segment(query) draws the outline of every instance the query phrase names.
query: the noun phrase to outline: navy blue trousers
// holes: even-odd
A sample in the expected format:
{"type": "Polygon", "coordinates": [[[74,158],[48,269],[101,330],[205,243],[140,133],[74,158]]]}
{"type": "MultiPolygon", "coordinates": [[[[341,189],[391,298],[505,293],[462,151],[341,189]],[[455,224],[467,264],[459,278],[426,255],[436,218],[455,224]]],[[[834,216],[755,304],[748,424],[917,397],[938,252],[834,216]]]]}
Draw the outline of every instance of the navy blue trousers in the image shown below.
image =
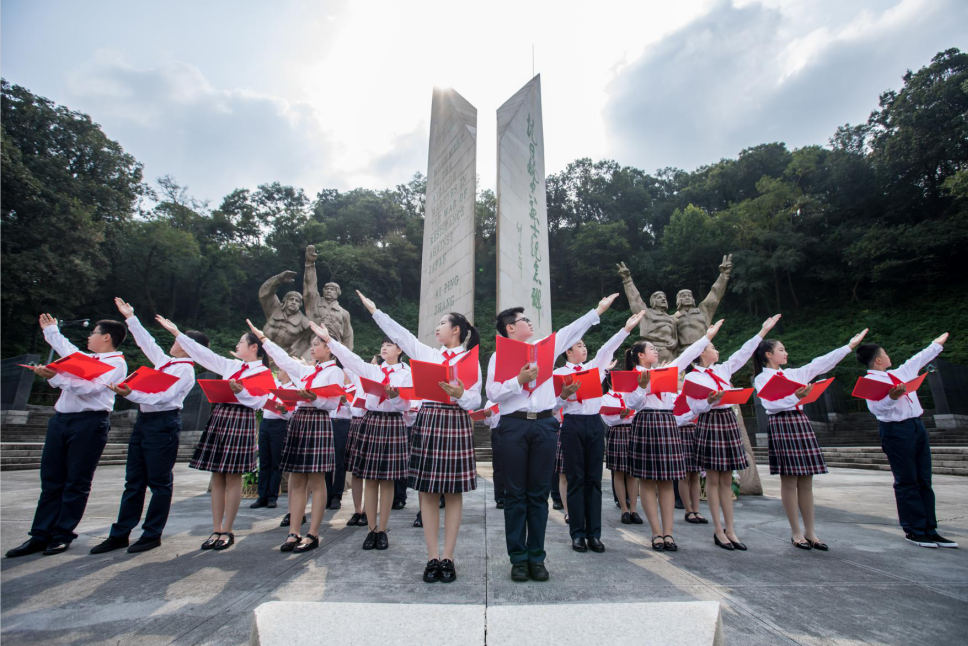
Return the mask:
{"type": "Polygon", "coordinates": [[[532,420],[507,417],[502,417],[498,427],[502,455],[501,460],[505,477],[505,530],[508,554],[512,563],[527,562],[543,562],[545,558],[545,535],[548,516],[548,498],[554,474],[554,466],[557,441],[558,421],[554,417],[532,420]]]}
{"type": "Polygon", "coordinates": [[[173,468],[176,461],[182,424],[179,410],[151,413],[139,412],[128,446],[126,465],[125,487],[121,500],[117,522],[111,526],[111,537],[127,538],[141,519],[147,489],[151,489],[151,497],[142,527],[142,538],[157,539],[161,537],[169,515],[173,491],[173,468]]]}
{"type": "Polygon", "coordinates": [[[283,449],[287,432],[288,421],[283,419],[263,419],[260,425],[258,438],[259,460],[258,499],[264,501],[276,501],[279,495],[282,478],[281,462],[283,449]]]}
{"type": "Polygon", "coordinates": [[[505,498],[505,475],[501,459],[502,453],[499,440],[500,434],[497,428],[493,428],[491,433],[493,478],[494,498],[495,502],[503,502],[505,498]]]}
{"type": "Polygon", "coordinates": [[[346,472],[344,463],[345,451],[351,420],[332,418],[335,453],[335,469],[331,472],[325,472],[325,480],[329,501],[336,500],[341,500],[345,485],[345,478],[346,472]]]}
{"type": "Polygon", "coordinates": [[[931,456],[927,432],[920,418],[912,418],[899,422],[878,422],[882,448],[888,458],[894,478],[894,490],[900,525],[906,533],[931,534],[936,531],[935,497],[931,484],[931,456]]]}
{"type": "Polygon", "coordinates": [[[570,533],[572,538],[601,537],[602,483],[604,452],[604,423],[599,415],[575,415],[569,414],[564,416],[561,428],[561,435],[564,469],[568,484],[567,493],[570,533]]]}
{"type": "Polygon", "coordinates": [[[41,462],[41,492],[29,534],[36,539],[53,542],[72,542],[77,536],[74,531],[82,518],[90,492],[93,476],[106,443],[110,426],[110,415],[106,410],[76,413],[57,413],[49,420],[41,462]]]}

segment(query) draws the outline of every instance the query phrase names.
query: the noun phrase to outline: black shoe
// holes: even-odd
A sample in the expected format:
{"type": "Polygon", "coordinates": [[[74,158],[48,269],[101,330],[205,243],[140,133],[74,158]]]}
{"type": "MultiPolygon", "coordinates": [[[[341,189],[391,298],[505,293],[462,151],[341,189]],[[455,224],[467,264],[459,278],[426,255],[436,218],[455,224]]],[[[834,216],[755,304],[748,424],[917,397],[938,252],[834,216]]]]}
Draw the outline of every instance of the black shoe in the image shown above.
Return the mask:
{"type": "Polygon", "coordinates": [[[905,537],[907,541],[922,547],[931,548],[937,548],[938,544],[929,536],[922,534],[905,533],[905,537]]]}
{"type": "Polygon", "coordinates": [[[42,552],[46,549],[48,542],[32,538],[30,538],[20,546],[11,549],[6,552],[6,557],[11,558],[19,557],[35,553],[42,552]]]}
{"type": "Polygon", "coordinates": [[[387,550],[389,546],[388,536],[386,531],[376,533],[376,543],[375,548],[378,550],[387,550]]]}
{"type": "Polygon", "coordinates": [[[549,573],[543,563],[539,562],[529,562],[528,565],[531,579],[535,581],[549,581],[549,573]]]}
{"type": "Polygon", "coordinates": [[[561,510],[564,508],[563,503],[559,500],[554,500],[553,503],[553,509],[556,510],[561,510]]]}
{"type": "Polygon", "coordinates": [[[285,553],[288,552],[293,552],[296,545],[300,542],[301,538],[298,534],[293,533],[289,533],[286,540],[280,547],[280,551],[285,553]],[[289,538],[292,538],[296,540],[290,541],[289,538]]]}
{"type": "Polygon", "coordinates": [[[69,549],[71,542],[58,540],[51,543],[47,546],[43,553],[45,555],[54,555],[62,553],[69,549]]]}
{"type": "Polygon", "coordinates": [[[523,563],[517,563],[512,565],[511,574],[512,581],[521,582],[525,582],[530,580],[529,568],[527,563],[521,562],[523,563]]]}
{"type": "Polygon", "coordinates": [[[791,542],[796,548],[809,551],[812,550],[812,546],[811,542],[807,540],[797,541],[791,536],[791,542]]]}
{"type": "Polygon", "coordinates": [[[640,515],[636,512],[631,512],[630,515],[632,524],[642,525],[644,522],[640,515]]]}
{"type": "Polygon", "coordinates": [[[440,561],[437,559],[433,559],[427,562],[423,575],[423,581],[429,583],[437,582],[440,578],[440,561]]]}
{"type": "Polygon", "coordinates": [[[284,528],[289,526],[290,524],[290,514],[288,513],[286,514],[285,514],[281,522],[280,523],[280,527],[284,528]]]}
{"type": "Polygon", "coordinates": [[[681,500],[677,499],[674,506],[675,508],[680,510],[685,509],[684,505],[681,500]]]}
{"type": "Polygon", "coordinates": [[[457,576],[454,562],[449,559],[443,559],[440,564],[440,581],[443,583],[449,583],[456,580],[457,576]]]}
{"type": "Polygon", "coordinates": [[[503,510],[505,508],[505,504],[503,500],[501,501],[497,501],[496,504],[496,508],[499,509],[503,510]]]}
{"type": "Polygon", "coordinates": [[[368,526],[368,521],[366,513],[365,512],[361,514],[360,519],[357,523],[357,526],[364,526],[364,527],[368,526]]]}
{"type": "Polygon", "coordinates": [[[370,531],[367,535],[363,543],[362,550],[372,550],[375,548],[376,538],[376,532],[370,531]]]}
{"type": "Polygon", "coordinates": [[[446,505],[444,496],[441,496],[439,502],[439,509],[444,509],[446,505]]]}
{"type": "Polygon", "coordinates": [[[90,554],[97,554],[106,553],[118,549],[128,547],[129,543],[129,539],[126,536],[125,538],[109,536],[106,540],[92,548],[91,547],[90,554]]]}
{"type": "Polygon", "coordinates": [[[595,537],[588,537],[586,540],[587,545],[590,550],[596,553],[601,553],[605,551],[605,547],[599,538],[595,537]]]}
{"type": "Polygon", "coordinates": [[[735,550],[742,551],[747,551],[747,546],[743,543],[739,541],[730,541],[733,546],[735,550]]]}
{"type": "Polygon", "coordinates": [[[587,551],[588,548],[584,537],[579,537],[572,540],[572,547],[574,551],[583,553],[587,551]]]}
{"type": "Polygon", "coordinates": [[[616,508],[621,508],[620,502],[616,500],[615,503],[616,508]]]}
{"type": "Polygon", "coordinates": [[[269,500],[266,506],[269,508],[277,508],[277,501],[273,500],[269,500]]]}
{"type": "Polygon", "coordinates": [[[293,553],[303,553],[318,548],[319,544],[319,537],[309,534],[305,536],[311,540],[307,543],[301,542],[293,548],[293,553]]]}
{"type": "Polygon", "coordinates": [[[684,518],[686,523],[695,524],[700,524],[700,521],[697,516],[697,512],[687,512],[684,518]]]}
{"type": "Polygon", "coordinates": [[[262,499],[258,499],[248,507],[254,509],[259,508],[268,507],[268,502],[262,499]]]}
{"type": "MultiPolygon", "coordinates": [[[[935,532],[928,535],[931,541],[932,540],[936,543],[938,547],[943,548],[958,548],[958,543],[949,539],[945,538],[935,532]]],[[[814,543],[814,547],[816,547],[816,543],[814,543]]]]}
{"type": "Polygon", "coordinates": [[[422,513],[418,512],[413,523],[413,527],[417,528],[421,528],[423,527],[422,518],[422,513]]]}
{"type": "Polygon", "coordinates": [[[624,512],[621,516],[621,523],[627,525],[632,524],[632,522],[631,517],[629,512],[624,512]]]}
{"type": "Polygon", "coordinates": [[[221,535],[221,532],[213,532],[206,541],[202,544],[201,549],[204,550],[210,550],[214,548],[218,541],[221,535]]]}
{"type": "Polygon", "coordinates": [[[404,501],[395,500],[392,505],[392,510],[400,510],[404,508],[405,508],[406,504],[404,501]]]}
{"type": "Polygon", "coordinates": [[[335,510],[339,510],[341,507],[341,500],[337,498],[334,498],[329,502],[328,509],[335,510]]]}
{"type": "Polygon", "coordinates": [[[362,515],[358,513],[353,513],[345,525],[350,527],[358,525],[362,515]]]}
{"type": "Polygon", "coordinates": [[[678,547],[671,535],[663,535],[664,543],[664,551],[674,552],[678,551],[678,547]]]}
{"type": "Polygon", "coordinates": [[[218,541],[212,548],[212,550],[219,551],[227,549],[232,546],[235,542],[234,538],[234,534],[230,532],[223,532],[220,536],[218,541]]]}
{"type": "Polygon", "coordinates": [[[726,550],[731,551],[735,550],[734,544],[728,540],[722,543],[714,533],[714,544],[726,550]]]}
{"type": "Polygon", "coordinates": [[[127,550],[128,553],[139,553],[151,550],[161,546],[161,542],[160,538],[149,538],[141,537],[132,545],[127,550]]]}
{"type": "Polygon", "coordinates": [[[665,549],[665,544],[663,540],[662,541],[662,536],[656,535],[652,537],[651,542],[652,549],[656,551],[661,551],[665,549]]]}

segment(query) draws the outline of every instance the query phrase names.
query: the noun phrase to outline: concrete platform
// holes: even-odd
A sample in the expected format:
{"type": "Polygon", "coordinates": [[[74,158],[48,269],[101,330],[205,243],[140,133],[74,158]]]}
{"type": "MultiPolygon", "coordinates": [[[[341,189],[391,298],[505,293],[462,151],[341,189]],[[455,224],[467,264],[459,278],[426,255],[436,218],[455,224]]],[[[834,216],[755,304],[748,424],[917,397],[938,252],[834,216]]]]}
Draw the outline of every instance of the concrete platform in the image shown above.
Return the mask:
{"type": "MultiPolygon", "coordinates": [[[[605,476],[604,554],[572,552],[562,514],[551,510],[547,539],[549,583],[512,583],[503,532],[503,513],[493,506],[489,464],[480,464],[479,489],[465,497],[464,520],[456,557],[459,579],[451,584],[425,584],[420,579],[426,559],[422,530],[412,528],[416,498],[412,494],[406,509],[391,513],[388,552],[361,551],[365,529],[344,526],[353,509],[326,512],[319,551],[303,555],[284,555],[277,550],[287,531],[278,527],[285,508],[251,510],[244,501],[236,525],[236,546],[224,552],[203,552],[198,549],[211,530],[208,476],[179,463],[175,473],[175,500],[162,548],[136,556],[119,551],[93,557],[87,551],[106,536],[116,514],[123,483],[123,466],[99,467],[79,538],[65,555],[0,559],[0,640],[14,644],[248,644],[255,607],[274,601],[411,604],[436,604],[443,617],[449,604],[494,607],[539,605],[568,609],[567,604],[620,604],[653,602],[714,601],[722,603],[723,634],[728,644],[962,644],[968,621],[968,478],[935,475],[934,481],[942,533],[963,543],[961,550],[921,549],[905,542],[897,525],[890,474],[874,471],[837,469],[814,480],[819,532],[832,549],[827,553],[794,550],[780,501],[778,477],[762,475],[766,496],[741,499],[736,506],[737,531],[751,551],[730,553],[713,546],[711,525],[689,525],[676,518],[677,554],[651,551],[649,526],[621,526],[605,476]]],[[[37,470],[0,473],[0,549],[6,550],[24,541],[40,489],[37,470]]],[[[645,640],[643,616],[627,617],[628,633],[645,640]]],[[[299,640],[352,639],[344,634],[325,632],[299,640]]]]}

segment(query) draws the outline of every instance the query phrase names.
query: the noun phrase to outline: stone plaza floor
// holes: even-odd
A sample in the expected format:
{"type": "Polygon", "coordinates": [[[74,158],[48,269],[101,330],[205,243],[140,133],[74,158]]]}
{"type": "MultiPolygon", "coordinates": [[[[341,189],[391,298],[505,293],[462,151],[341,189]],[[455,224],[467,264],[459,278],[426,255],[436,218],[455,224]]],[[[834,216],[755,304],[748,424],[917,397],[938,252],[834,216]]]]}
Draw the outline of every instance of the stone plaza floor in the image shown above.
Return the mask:
{"type": "MultiPolygon", "coordinates": [[[[749,552],[727,552],[713,545],[711,525],[687,525],[678,510],[676,524],[677,554],[651,551],[648,525],[622,526],[605,475],[603,554],[572,552],[562,514],[551,510],[547,538],[549,583],[512,583],[503,532],[503,514],[491,501],[490,464],[480,464],[479,489],[465,496],[464,520],[456,557],[459,579],[453,584],[425,584],[420,579],[426,559],[422,530],[412,527],[417,496],[411,491],[408,507],[391,515],[388,552],[360,550],[366,529],[344,526],[352,510],[347,492],[342,510],[326,513],[319,550],[303,555],[286,555],[277,551],[287,532],[278,525],[285,508],[250,510],[245,499],[235,526],[237,544],[225,552],[202,552],[198,548],[211,531],[207,474],[176,466],[175,500],[162,547],[137,556],[118,551],[93,557],[87,551],[107,535],[123,489],[123,466],[99,467],[79,538],[65,555],[37,556],[0,560],[0,637],[5,644],[248,644],[254,607],[272,600],[392,603],[425,603],[486,605],[711,600],[721,601],[727,644],[965,644],[968,633],[968,478],[935,476],[940,532],[962,543],[962,549],[923,549],[906,543],[897,525],[890,473],[840,469],[814,479],[819,533],[832,549],[827,553],[794,549],[779,497],[779,479],[760,469],[766,495],[742,498],[736,505],[737,529],[749,552]]],[[[25,540],[40,487],[38,471],[2,472],[1,547],[5,551],[25,540]]],[[[307,635],[304,643],[351,643],[352,635],[307,635]]],[[[638,618],[629,615],[617,629],[634,634],[638,618]]]]}

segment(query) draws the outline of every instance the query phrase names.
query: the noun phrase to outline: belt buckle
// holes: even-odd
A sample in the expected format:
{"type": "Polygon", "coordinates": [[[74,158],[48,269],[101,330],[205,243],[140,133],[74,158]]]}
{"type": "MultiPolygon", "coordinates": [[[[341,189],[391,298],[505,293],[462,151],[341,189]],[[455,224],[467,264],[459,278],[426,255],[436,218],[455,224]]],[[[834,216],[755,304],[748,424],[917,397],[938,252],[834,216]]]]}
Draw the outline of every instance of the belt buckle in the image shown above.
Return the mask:
{"type": "Polygon", "coordinates": [[[537,413],[533,412],[527,412],[526,415],[528,420],[536,420],[537,418],[537,413]]]}

